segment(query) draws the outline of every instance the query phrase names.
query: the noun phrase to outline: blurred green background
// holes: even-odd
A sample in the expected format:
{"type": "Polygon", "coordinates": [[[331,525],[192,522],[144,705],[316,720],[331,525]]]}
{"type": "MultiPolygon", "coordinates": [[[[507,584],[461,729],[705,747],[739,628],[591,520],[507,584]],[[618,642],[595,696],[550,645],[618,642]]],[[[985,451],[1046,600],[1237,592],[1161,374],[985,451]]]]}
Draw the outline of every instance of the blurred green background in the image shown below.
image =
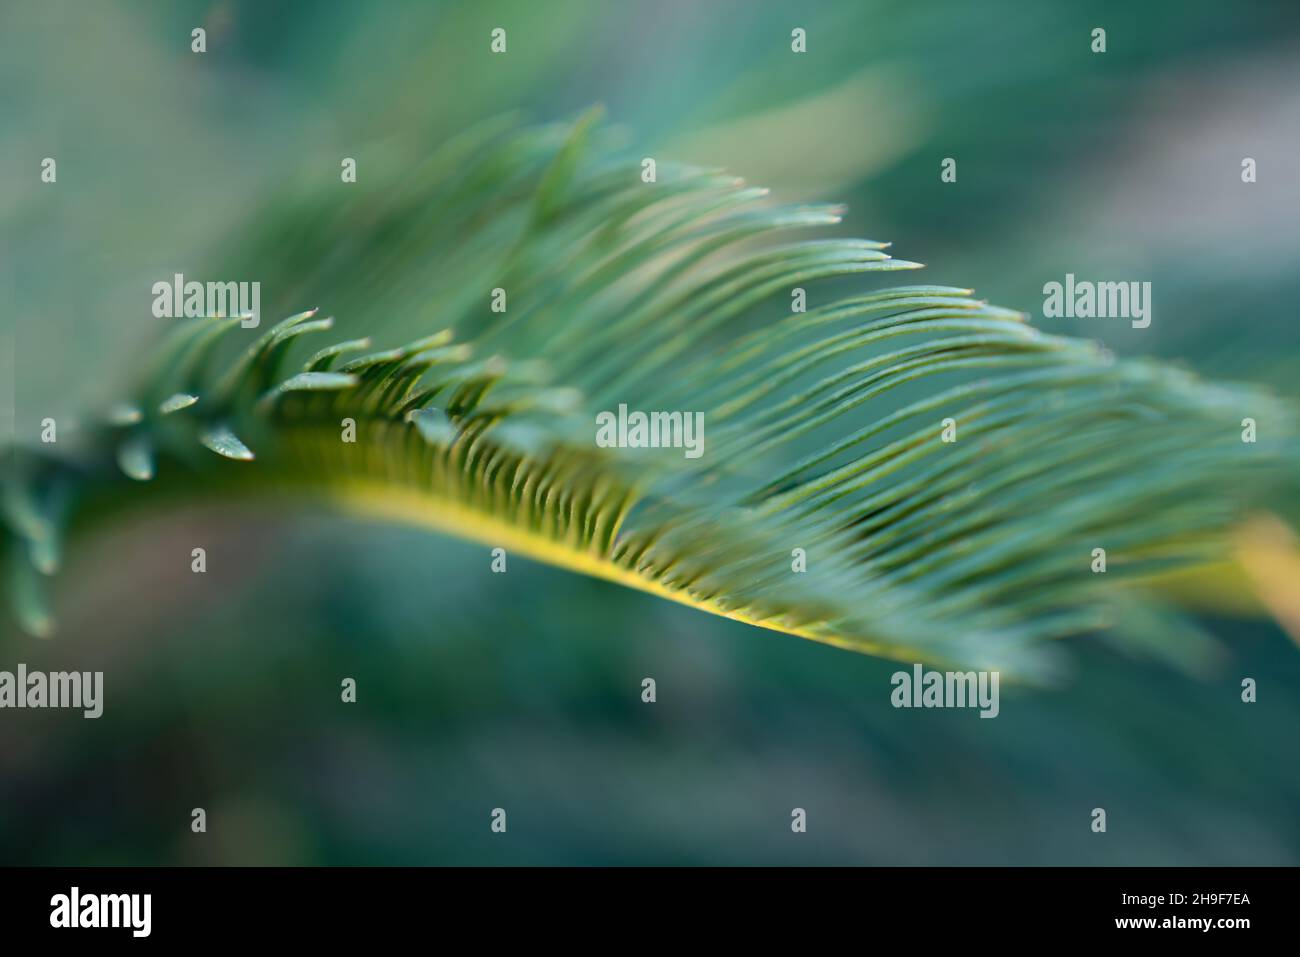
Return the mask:
{"type": "MultiPolygon", "coordinates": [[[[75,544],[58,584],[60,634],[44,644],[2,626],[0,668],[105,670],[105,716],[11,710],[0,715],[0,863],[429,863],[1300,864],[1300,654],[1273,623],[1203,620],[1221,646],[1214,669],[1192,676],[1112,648],[1101,635],[1070,643],[1071,677],[1053,690],[1004,689],[1000,718],[889,706],[891,664],[705,616],[650,597],[512,559],[506,575],[491,575],[487,550],[417,531],[251,508],[163,510],[75,544]],[[207,547],[209,574],[190,574],[189,550],[207,547]],[[808,809],[808,834],[790,833],[790,808],[808,809]],[[190,833],[190,808],[207,809],[208,834],[190,833]],[[508,810],[508,834],[489,832],[491,808],[508,810]],[[1259,681],[1259,703],[1240,703],[1240,680],[1259,681]],[[1090,833],[1091,808],[1107,808],[1108,833],[1090,833]],[[358,680],[358,703],[339,702],[341,678],[358,680]],[[644,676],[658,681],[658,703],[640,702],[644,676]]],[[[428,153],[470,125],[511,112],[522,122],[565,120],[599,101],[637,154],[726,166],[784,199],[841,199],[850,205],[843,233],[893,241],[895,255],[933,264],[914,280],[973,286],[981,297],[1034,314],[1045,329],[1102,338],[1119,353],[1162,355],[1214,377],[1256,380],[1299,398],[1300,14],[1293,3],[747,2],[66,2],[19,2],[0,9],[0,245],[5,428],[27,442],[44,416],[72,417],[108,397],[158,330],[149,285],[176,272],[200,278],[230,259],[268,206],[336,180],[341,156],[358,159],[358,191],[381,202],[428,153]],[[1065,275],[1153,281],[1153,325],[1041,319],[1042,284],[1065,275]],[[490,29],[508,30],[508,55],[488,52],[490,29]],[[58,159],[57,186],[38,182],[43,157],[58,159]],[[789,52],[793,27],[807,29],[808,54],[789,52]],[[193,27],[208,30],[208,53],[189,52],[193,27]],[[939,181],[942,158],[957,159],[957,183],[939,181]],[[1258,183],[1240,182],[1245,156],[1258,160],[1258,183]],[[1105,55],[1088,49],[1095,26],[1108,30],[1105,55]]],[[[328,295],[350,281],[348,235],[325,234],[331,261],[264,263],[264,316],[320,305],[346,333],[378,331],[385,345],[420,327],[418,314],[373,316],[328,295]]]]}

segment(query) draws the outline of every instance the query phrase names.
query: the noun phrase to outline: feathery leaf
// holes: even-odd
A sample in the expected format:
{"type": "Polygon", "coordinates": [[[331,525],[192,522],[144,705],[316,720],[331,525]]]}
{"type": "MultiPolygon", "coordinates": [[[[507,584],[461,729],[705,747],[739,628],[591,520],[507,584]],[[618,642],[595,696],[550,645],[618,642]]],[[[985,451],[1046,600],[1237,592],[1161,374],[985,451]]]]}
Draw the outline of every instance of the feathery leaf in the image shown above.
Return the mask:
{"type": "MultiPolygon", "coordinates": [[[[303,311],[262,334],[238,357],[222,360],[224,342],[243,333],[237,320],[182,320],[130,401],[108,416],[108,462],[95,455],[10,476],[6,523],[15,542],[48,543],[45,527],[28,506],[55,479],[74,482],[88,500],[120,471],[138,482],[207,479],[239,496],[274,487],[482,541],[756,625],[876,654],[1034,672],[1045,639],[1152,618],[1137,611],[1142,579],[1229,555],[1232,531],[1250,509],[1267,505],[1270,482],[1298,460],[1292,411],[1255,389],[1207,384],[1170,365],[1114,358],[1091,343],[1037,331],[1021,314],[974,300],[967,289],[918,284],[819,299],[820,281],[917,268],[869,240],[788,237],[839,222],[838,208],[770,206],[765,192],[713,171],[661,164],[658,183],[642,183],[637,165],[612,156],[588,117],[572,132],[483,130],[453,144],[367,224],[355,247],[383,249],[384,262],[360,256],[337,295],[344,307],[374,299],[368,314],[387,315],[394,300],[416,303],[424,328],[439,329],[402,347],[370,352],[370,337],[325,345],[290,367],[298,340],[331,331],[333,322],[303,311]],[[620,408],[703,416],[703,451],[597,447],[596,415],[620,408]],[[197,443],[251,471],[253,481],[227,482],[230,472],[189,452],[197,443]],[[789,313],[793,287],[809,287],[810,312],[789,313]],[[1258,444],[1239,440],[1244,415],[1261,422],[1258,444]],[[492,287],[508,290],[505,313],[486,307],[492,287]],[[1107,549],[1107,575],[1089,569],[1095,547],[1107,549]],[[408,236],[406,246],[365,242],[382,234],[408,236]],[[340,439],[341,420],[355,421],[355,443],[340,439]],[[806,557],[806,572],[791,567],[796,548],[806,557]]],[[[20,616],[34,632],[50,628],[26,575],[17,574],[20,616]]],[[[33,553],[45,569],[58,550],[44,544],[33,553]]]]}

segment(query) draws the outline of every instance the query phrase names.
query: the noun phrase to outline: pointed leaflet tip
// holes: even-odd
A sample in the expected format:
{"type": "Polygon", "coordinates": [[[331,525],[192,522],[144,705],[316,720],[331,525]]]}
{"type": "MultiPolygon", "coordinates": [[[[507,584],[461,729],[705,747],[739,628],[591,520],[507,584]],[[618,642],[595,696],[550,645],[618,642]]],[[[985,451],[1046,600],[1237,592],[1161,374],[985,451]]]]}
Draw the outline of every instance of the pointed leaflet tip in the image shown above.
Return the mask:
{"type": "Polygon", "coordinates": [[[41,539],[55,534],[55,528],[50,518],[44,511],[34,488],[29,482],[12,480],[5,483],[3,499],[0,499],[0,515],[24,536],[30,539],[41,539]]]}
{"type": "Polygon", "coordinates": [[[25,632],[38,638],[48,638],[53,634],[54,624],[47,599],[45,582],[32,564],[16,556],[9,564],[9,594],[16,619],[25,632]]]}
{"type": "Polygon", "coordinates": [[[226,425],[213,425],[204,430],[199,437],[199,441],[206,447],[217,454],[230,459],[240,461],[250,461],[255,458],[254,454],[226,425]]]}
{"type": "Polygon", "coordinates": [[[189,407],[193,405],[199,401],[199,396],[187,393],[176,393],[162,402],[159,407],[159,412],[164,415],[171,414],[189,407]]]}
{"type": "Polygon", "coordinates": [[[50,535],[39,539],[32,539],[28,541],[28,551],[33,567],[46,576],[52,576],[57,572],[61,561],[61,542],[58,535],[50,535]]]}
{"type": "Polygon", "coordinates": [[[278,323],[277,327],[282,328],[289,327],[314,317],[319,311],[319,307],[313,307],[309,309],[290,316],[278,323]]]}
{"type": "Polygon", "coordinates": [[[135,424],[141,421],[143,417],[142,411],[136,406],[130,403],[118,403],[110,408],[105,416],[110,425],[121,426],[127,426],[135,424]]]}
{"type": "Polygon", "coordinates": [[[117,463],[125,475],[137,481],[149,481],[155,476],[155,467],[152,447],[147,434],[138,434],[124,440],[117,448],[117,463]]]}

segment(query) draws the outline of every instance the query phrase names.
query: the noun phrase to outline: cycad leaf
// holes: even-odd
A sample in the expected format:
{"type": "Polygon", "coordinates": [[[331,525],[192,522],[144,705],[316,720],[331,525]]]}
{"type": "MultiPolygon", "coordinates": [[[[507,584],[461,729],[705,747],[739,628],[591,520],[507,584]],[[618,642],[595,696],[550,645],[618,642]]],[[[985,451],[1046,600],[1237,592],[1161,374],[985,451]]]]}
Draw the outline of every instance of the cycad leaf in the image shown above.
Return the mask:
{"type": "MultiPolygon", "coordinates": [[[[369,213],[352,246],[392,261],[358,257],[348,283],[324,292],[368,309],[356,322],[378,337],[398,287],[428,333],[407,345],[333,363],[370,342],[353,338],[308,354],[296,375],[282,370],[299,337],[328,332],[330,323],[303,312],[264,333],[222,372],[210,374],[216,334],[183,330],[147,379],[133,408],[173,409],[183,397],[200,397],[203,416],[120,420],[119,461],[133,478],[153,475],[151,448],[175,461],[158,480],[206,466],[187,452],[196,441],[228,458],[244,459],[268,487],[285,484],[378,515],[444,530],[757,625],[875,654],[1030,671],[1045,639],[1144,618],[1128,582],[1226,557],[1233,528],[1249,509],[1267,505],[1271,481],[1298,461],[1292,411],[1252,388],[1210,385],[1164,363],[1115,360],[1091,343],[1039,332],[1020,314],[971,299],[969,290],[925,284],[873,290],[837,300],[817,296],[824,279],[916,268],[871,240],[789,238],[791,233],[837,222],[836,207],[770,207],[764,192],[713,171],[659,165],[659,182],[643,183],[638,164],[611,158],[584,123],[575,135],[483,133],[455,144],[381,217],[369,213]],[[676,448],[604,448],[596,443],[599,417],[624,409],[703,417],[701,455],[676,448]],[[424,282],[473,275],[482,286],[431,296],[424,282]],[[414,234],[411,210],[418,210],[421,244],[394,247],[381,237],[414,234]],[[810,311],[790,314],[792,288],[807,288],[810,311]],[[1241,442],[1242,418],[1260,422],[1258,443],[1241,442]],[[509,293],[505,313],[485,307],[497,286],[509,293]],[[463,152],[472,141],[480,157],[475,173],[464,171],[463,152]],[[1107,573],[1092,571],[1096,548],[1107,550],[1107,573]],[[351,419],[356,441],[341,439],[340,422],[351,419]]],[[[111,481],[108,469],[90,467],[86,485],[111,481]]],[[[245,480],[230,486],[239,495],[259,486],[245,480]]],[[[219,335],[242,335],[228,319],[219,335]]]]}

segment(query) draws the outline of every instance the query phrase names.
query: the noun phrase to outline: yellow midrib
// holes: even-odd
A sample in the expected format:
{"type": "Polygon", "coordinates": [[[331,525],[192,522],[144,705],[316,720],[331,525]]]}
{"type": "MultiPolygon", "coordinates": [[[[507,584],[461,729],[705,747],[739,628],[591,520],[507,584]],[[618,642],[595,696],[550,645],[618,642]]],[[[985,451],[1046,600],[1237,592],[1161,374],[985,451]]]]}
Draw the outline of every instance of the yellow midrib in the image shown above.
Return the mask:
{"type": "Polygon", "coordinates": [[[720,608],[716,603],[697,599],[684,590],[667,587],[659,581],[641,575],[604,557],[572,548],[492,516],[445,499],[376,481],[353,477],[326,490],[326,495],[360,514],[401,524],[428,528],[457,537],[469,539],[544,563],[618,584],[721,617],[849,650],[911,661],[914,653],[856,639],[852,640],[818,629],[787,625],[720,608]]]}

